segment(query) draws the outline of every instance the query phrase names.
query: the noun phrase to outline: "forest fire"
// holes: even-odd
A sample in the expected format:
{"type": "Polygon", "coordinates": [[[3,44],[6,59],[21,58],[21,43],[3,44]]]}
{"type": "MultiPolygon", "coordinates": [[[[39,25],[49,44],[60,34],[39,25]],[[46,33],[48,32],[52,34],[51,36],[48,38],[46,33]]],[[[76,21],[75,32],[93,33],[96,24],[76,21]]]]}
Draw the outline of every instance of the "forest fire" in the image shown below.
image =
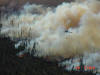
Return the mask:
{"type": "Polygon", "coordinates": [[[100,24],[100,1],[96,0],[88,0],[80,1],[82,0],[77,0],[75,1],[68,3],[65,2],[60,5],[59,5],[56,7],[48,7],[41,5],[33,4],[29,4],[27,3],[23,8],[23,10],[21,10],[17,13],[9,13],[9,15],[5,14],[6,15],[1,16],[0,23],[2,24],[0,34],[1,36],[8,37],[13,41],[16,41],[15,48],[24,47],[24,50],[20,52],[17,54],[20,58],[24,57],[25,54],[29,53],[35,57],[39,57],[39,58],[43,57],[44,58],[48,58],[52,60],[55,60],[70,59],[60,63],[67,66],[67,69],[72,69],[74,65],[75,69],[79,69],[82,67],[79,67],[80,60],[80,56],[83,56],[83,60],[82,62],[87,66],[84,66],[84,69],[88,70],[91,69],[91,70],[98,69],[99,72],[100,68],[100,24]]]}

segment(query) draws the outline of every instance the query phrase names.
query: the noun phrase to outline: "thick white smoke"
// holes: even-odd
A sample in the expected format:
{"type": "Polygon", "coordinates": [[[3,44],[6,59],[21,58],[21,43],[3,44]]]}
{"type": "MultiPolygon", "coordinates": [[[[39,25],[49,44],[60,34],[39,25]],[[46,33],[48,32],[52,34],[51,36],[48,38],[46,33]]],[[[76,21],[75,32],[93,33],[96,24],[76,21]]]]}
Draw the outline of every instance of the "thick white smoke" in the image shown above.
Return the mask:
{"type": "MultiPolygon", "coordinates": [[[[27,39],[26,41],[24,40],[24,42],[27,42],[26,49],[29,53],[30,52],[33,50],[34,43],[36,42],[36,50],[34,55],[36,56],[43,57],[49,56],[54,57],[61,57],[66,58],[75,57],[80,55],[84,55],[87,51],[87,53],[91,53],[95,52],[96,53],[100,52],[100,1],[92,0],[85,1],[87,0],[82,1],[76,0],[76,2],[66,3],[64,3],[60,5],[55,8],[45,7],[41,5],[34,5],[36,4],[28,5],[24,6],[24,9],[19,15],[15,14],[8,16],[8,18],[4,17],[2,17],[1,24],[2,22],[1,35],[2,33],[5,37],[9,37],[13,39],[20,39],[19,43],[16,45],[21,45],[22,43],[20,42],[24,39],[27,39]],[[68,29],[68,32],[64,32],[67,31],[68,29]]],[[[100,58],[97,59],[100,60],[100,58]]]]}

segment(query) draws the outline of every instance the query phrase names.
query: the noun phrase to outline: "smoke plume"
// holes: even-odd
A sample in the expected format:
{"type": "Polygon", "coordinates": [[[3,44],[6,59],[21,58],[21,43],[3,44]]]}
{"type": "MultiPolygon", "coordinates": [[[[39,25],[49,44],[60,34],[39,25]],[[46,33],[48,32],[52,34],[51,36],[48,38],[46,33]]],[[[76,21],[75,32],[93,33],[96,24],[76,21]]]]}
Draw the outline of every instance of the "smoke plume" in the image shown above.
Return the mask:
{"type": "MultiPolygon", "coordinates": [[[[83,1],[77,0],[74,2],[68,3],[64,3],[60,5],[59,4],[56,8],[46,7],[42,6],[44,5],[39,5],[33,4],[31,5],[27,4],[25,5],[23,10],[19,12],[21,13],[19,14],[12,14],[9,16],[3,16],[1,19],[2,28],[0,33],[2,36],[9,37],[13,40],[18,40],[19,42],[15,45],[16,47],[21,45],[26,42],[26,46],[24,51],[30,52],[31,53],[34,49],[33,47],[35,42],[35,51],[33,55],[35,56],[42,57],[48,57],[46,56],[53,57],[61,57],[65,58],[76,57],[80,55],[84,55],[86,53],[90,54],[92,53],[96,53],[100,52],[100,1],[94,0],[85,0],[83,1]]],[[[97,59],[100,60],[100,58],[97,59]]],[[[100,57],[99,54],[98,56],[100,57]]]]}

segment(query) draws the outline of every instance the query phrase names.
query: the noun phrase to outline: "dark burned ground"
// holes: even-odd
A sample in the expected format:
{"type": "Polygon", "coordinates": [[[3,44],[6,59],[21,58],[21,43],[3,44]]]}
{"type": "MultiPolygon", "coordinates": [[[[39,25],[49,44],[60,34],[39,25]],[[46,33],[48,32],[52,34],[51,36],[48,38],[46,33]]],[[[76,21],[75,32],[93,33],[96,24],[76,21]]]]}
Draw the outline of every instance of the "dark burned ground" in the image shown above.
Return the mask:
{"type": "Polygon", "coordinates": [[[27,55],[23,58],[20,58],[16,56],[16,53],[19,51],[15,50],[13,42],[12,43],[9,39],[5,38],[0,38],[0,58],[1,62],[0,71],[0,75],[57,75],[55,74],[60,75],[64,75],[64,71],[62,74],[62,70],[61,72],[60,68],[58,68],[56,63],[50,63],[45,61],[45,60],[33,57],[29,55],[27,55]]]}
{"type": "Polygon", "coordinates": [[[7,38],[0,38],[0,75],[74,75],[72,74],[77,75],[92,75],[92,73],[89,73],[85,72],[87,73],[82,72],[84,73],[78,72],[72,72],[74,71],[69,72],[65,71],[61,68],[57,66],[57,63],[53,62],[48,62],[43,59],[40,58],[36,58],[32,56],[28,55],[27,54],[24,58],[20,58],[16,56],[16,53],[19,51],[14,48],[14,43],[7,38]]]}

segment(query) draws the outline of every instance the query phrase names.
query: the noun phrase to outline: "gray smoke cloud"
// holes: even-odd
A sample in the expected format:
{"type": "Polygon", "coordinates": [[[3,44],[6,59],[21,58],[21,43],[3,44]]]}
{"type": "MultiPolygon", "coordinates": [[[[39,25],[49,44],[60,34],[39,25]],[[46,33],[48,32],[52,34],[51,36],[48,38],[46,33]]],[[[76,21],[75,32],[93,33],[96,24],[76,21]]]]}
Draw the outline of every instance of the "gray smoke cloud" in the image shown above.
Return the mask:
{"type": "MultiPolygon", "coordinates": [[[[30,5],[29,4],[25,5],[23,10],[22,11],[21,10],[19,15],[15,14],[8,16],[8,18],[4,17],[3,16],[1,20],[2,26],[0,34],[6,36],[4,37],[9,37],[12,39],[20,39],[19,43],[15,45],[16,47],[22,45],[23,43],[23,42],[27,44],[25,50],[23,51],[27,51],[31,53],[31,52],[33,49],[34,43],[37,42],[35,48],[36,50],[34,56],[43,57],[48,57],[46,56],[53,57],[61,57],[66,58],[77,57],[80,55],[84,55],[87,53],[88,55],[92,53],[99,53],[100,51],[100,10],[100,1],[94,0],[85,0],[83,1],[77,0],[74,2],[68,3],[64,3],[60,5],[59,4],[56,8],[46,7],[42,6],[44,5],[38,5],[34,4],[30,5]],[[68,30],[68,32],[64,32],[67,30],[68,30]],[[23,40],[24,38],[24,42],[23,40]],[[28,40],[25,40],[26,39],[28,40]]],[[[97,55],[97,60],[99,60],[99,61],[94,60],[96,66],[97,64],[100,68],[100,64],[97,63],[100,62],[100,60],[99,55],[97,55]]],[[[91,62],[91,64],[95,64],[93,63],[91,62]]]]}

